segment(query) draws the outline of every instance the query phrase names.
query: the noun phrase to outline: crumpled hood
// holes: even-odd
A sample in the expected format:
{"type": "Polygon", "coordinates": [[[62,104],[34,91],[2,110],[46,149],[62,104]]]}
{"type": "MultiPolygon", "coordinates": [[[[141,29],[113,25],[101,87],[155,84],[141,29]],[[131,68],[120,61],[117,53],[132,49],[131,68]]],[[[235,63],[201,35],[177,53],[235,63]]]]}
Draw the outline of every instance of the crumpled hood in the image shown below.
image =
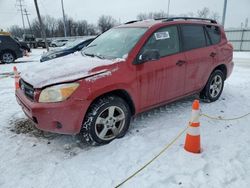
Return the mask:
{"type": "Polygon", "coordinates": [[[34,68],[25,71],[21,73],[21,78],[26,82],[30,84],[35,88],[41,88],[50,85],[63,82],[76,80],[82,78],[91,76],[108,71],[107,65],[113,64],[117,62],[116,60],[111,60],[101,59],[83,56],[79,53],[75,53],[67,56],[55,59],[42,63],[37,64],[34,68]],[[99,69],[96,67],[100,67],[99,69]]]}

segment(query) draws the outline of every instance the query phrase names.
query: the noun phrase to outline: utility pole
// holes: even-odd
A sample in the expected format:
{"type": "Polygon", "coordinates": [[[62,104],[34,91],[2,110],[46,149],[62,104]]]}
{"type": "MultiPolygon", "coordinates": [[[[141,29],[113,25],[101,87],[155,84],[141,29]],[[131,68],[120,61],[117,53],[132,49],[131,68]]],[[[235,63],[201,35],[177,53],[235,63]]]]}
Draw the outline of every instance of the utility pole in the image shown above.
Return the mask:
{"type": "Polygon", "coordinates": [[[23,25],[24,35],[25,33],[25,26],[23,13],[23,9],[24,5],[23,4],[23,0],[17,0],[17,5],[15,6],[17,6],[21,9],[17,10],[21,12],[22,23],[23,25]]]}
{"type": "Polygon", "coordinates": [[[170,0],[168,0],[168,6],[167,13],[167,17],[169,17],[169,12],[170,4],[170,0]]]}
{"type": "Polygon", "coordinates": [[[45,43],[45,45],[48,52],[49,50],[49,49],[47,41],[46,34],[42,20],[40,15],[39,8],[37,2],[37,0],[34,0],[34,2],[38,18],[41,30],[42,38],[44,39],[45,43]]]}
{"type": "Polygon", "coordinates": [[[64,5],[63,0],[61,0],[61,3],[63,16],[64,30],[64,36],[67,37],[66,24],[66,20],[65,16],[64,5]]]}
{"type": "Polygon", "coordinates": [[[245,21],[245,29],[249,28],[248,27],[248,18],[246,18],[245,21]]]}
{"type": "Polygon", "coordinates": [[[31,34],[32,32],[31,27],[29,19],[28,15],[29,17],[30,14],[26,11],[28,10],[24,9],[24,13],[25,11],[24,15],[26,15],[27,20],[29,27],[31,34]]]}
{"type": "Polygon", "coordinates": [[[226,13],[227,5],[227,0],[224,0],[224,4],[223,13],[222,21],[222,25],[225,26],[226,13]]]}

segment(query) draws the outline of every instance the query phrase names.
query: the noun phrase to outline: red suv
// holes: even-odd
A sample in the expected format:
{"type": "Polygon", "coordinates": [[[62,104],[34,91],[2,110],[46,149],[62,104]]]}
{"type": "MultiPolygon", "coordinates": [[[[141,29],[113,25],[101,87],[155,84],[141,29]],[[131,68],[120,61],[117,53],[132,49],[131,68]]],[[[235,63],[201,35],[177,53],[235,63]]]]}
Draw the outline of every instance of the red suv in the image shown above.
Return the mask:
{"type": "Polygon", "coordinates": [[[211,102],[216,101],[221,95],[225,80],[231,73],[233,68],[232,55],[233,50],[232,45],[228,43],[223,28],[213,20],[196,18],[176,18],[140,21],[133,21],[111,29],[98,37],[86,48],[80,53],[49,61],[38,65],[31,70],[21,74],[20,89],[16,90],[16,98],[26,115],[35,122],[38,128],[47,131],[66,134],[75,134],[80,133],[85,140],[93,144],[103,144],[108,143],[114,139],[124,136],[129,127],[131,116],[152,108],[174,101],[189,95],[199,93],[201,98],[211,102]]]}

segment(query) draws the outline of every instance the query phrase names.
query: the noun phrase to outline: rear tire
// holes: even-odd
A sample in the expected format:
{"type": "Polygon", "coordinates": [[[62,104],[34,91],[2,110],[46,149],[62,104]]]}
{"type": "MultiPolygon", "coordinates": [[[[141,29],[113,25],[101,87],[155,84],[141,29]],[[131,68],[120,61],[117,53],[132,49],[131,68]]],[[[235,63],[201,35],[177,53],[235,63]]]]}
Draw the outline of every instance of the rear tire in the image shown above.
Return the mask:
{"type": "Polygon", "coordinates": [[[81,132],[80,134],[83,140],[92,145],[97,145],[106,144],[117,138],[123,137],[126,133],[129,127],[131,117],[131,113],[130,109],[128,105],[121,97],[113,96],[107,96],[99,99],[91,105],[84,119],[81,132]]]}
{"type": "Polygon", "coordinates": [[[220,97],[224,87],[224,83],[225,77],[224,73],[220,70],[215,70],[210,76],[206,85],[203,90],[202,90],[200,94],[200,98],[206,102],[213,102],[219,99],[219,97],[220,97]]]}

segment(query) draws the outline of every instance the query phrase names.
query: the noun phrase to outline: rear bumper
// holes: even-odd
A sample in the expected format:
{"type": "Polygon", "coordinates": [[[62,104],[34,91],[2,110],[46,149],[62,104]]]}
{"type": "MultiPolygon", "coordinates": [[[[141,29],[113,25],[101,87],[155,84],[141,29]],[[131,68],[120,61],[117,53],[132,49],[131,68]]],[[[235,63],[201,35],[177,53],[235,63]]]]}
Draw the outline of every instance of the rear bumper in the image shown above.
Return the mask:
{"type": "Polygon", "coordinates": [[[35,123],[37,128],[45,131],[58,133],[65,134],[76,134],[80,132],[81,127],[85,114],[90,103],[88,100],[84,101],[71,98],[65,101],[56,103],[39,103],[30,101],[23,93],[20,89],[16,91],[16,97],[17,101],[22,108],[25,114],[35,123]]]}

